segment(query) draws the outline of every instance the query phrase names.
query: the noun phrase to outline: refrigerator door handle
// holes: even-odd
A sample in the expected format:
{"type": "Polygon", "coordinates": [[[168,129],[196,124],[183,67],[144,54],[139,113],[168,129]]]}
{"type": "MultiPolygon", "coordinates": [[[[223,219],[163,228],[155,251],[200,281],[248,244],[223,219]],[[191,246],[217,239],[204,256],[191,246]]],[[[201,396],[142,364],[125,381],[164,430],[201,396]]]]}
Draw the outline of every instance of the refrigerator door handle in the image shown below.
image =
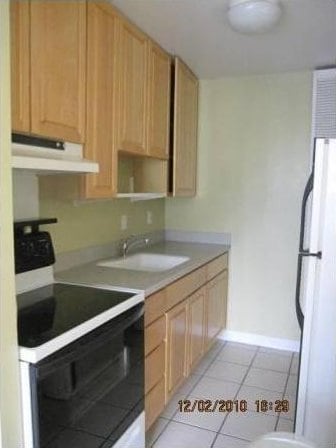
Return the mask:
{"type": "MultiPolygon", "coordinates": [[[[303,248],[304,242],[305,225],[306,217],[306,208],[309,197],[313,189],[314,179],[314,173],[312,172],[309,178],[304,191],[301,208],[300,238],[299,241],[299,250],[297,268],[296,292],[295,301],[296,313],[299,325],[301,330],[303,329],[304,316],[301,308],[300,301],[301,288],[302,266],[302,260],[304,256],[310,256],[310,251],[303,248]]],[[[319,256],[316,253],[315,256],[319,256]]]]}
{"type": "Polygon", "coordinates": [[[315,257],[319,259],[322,259],[322,251],[319,251],[315,253],[311,252],[308,251],[310,250],[304,250],[299,252],[299,256],[304,257],[315,257]]]}

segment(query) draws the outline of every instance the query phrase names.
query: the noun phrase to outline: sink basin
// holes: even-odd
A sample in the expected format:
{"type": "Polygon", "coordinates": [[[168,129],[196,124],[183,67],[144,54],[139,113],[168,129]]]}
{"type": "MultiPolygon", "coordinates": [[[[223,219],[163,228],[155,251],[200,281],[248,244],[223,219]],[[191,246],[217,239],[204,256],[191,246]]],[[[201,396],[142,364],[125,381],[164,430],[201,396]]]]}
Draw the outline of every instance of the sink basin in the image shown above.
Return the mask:
{"type": "Polygon", "coordinates": [[[97,263],[97,266],[132,270],[145,271],[157,272],[169,270],[189,260],[189,257],[168,255],[161,254],[141,253],[136,253],[138,254],[131,255],[124,258],[106,260],[101,262],[97,263]]]}

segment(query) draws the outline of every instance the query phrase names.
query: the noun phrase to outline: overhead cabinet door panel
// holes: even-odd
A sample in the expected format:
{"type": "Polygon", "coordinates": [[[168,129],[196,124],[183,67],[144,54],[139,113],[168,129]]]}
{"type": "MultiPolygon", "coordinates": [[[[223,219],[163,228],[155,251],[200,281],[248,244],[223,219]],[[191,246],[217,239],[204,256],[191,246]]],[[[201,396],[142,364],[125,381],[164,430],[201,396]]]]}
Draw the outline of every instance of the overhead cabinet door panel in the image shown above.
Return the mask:
{"type": "Polygon", "coordinates": [[[87,86],[87,126],[85,150],[86,158],[98,161],[100,169],[98,174],[90,174],[85,177],[85,197],[90,198],[103,197],[111,197],[116,193],[117,185],[117,155],[115,149],[117,126],[116,114],[117,88],[117,37],[118,17],[112,8],[99,2],[90,1],[88,5],[88,63],[87,86]]]}
{"type": "Polygon", "coordinates": [[[31,86],[32,116],[31,131],[35,134],[75,142],[84,142],[84,137],[86,101],[85,101],[86,63],[86,1],[45,1],[33,0],[31,4],[31,86]]]}
{"type": "Polygon", "coordinates": [[[174,123],[173,160],[173,186],[172,190],[173,196],[195,196],[196,192],[196,172],[197,150],[197,133],[198,111],[198,80],[190,70],[179,58],[175,58],[175,68],[174,123]]]}
{"type": "Polygon", "coordinates": [[[11,9],[11,89],[12,127],[14,131],[28,133],[30,130],[30,4],[28,0],[12,0],[10,5],[11,9]]]}
{"type": "Polygon", "coordinates": [[[143,33],[130,23],[121,19],[120,30],[120,50],[119,55],[121,64],[120,77],[120,133],[118,149],[137,154],[142,154],[146,153],[147,102],[147,92],[148,84],[147,80],[148,60],[148,39],[143,33]]]}
{"type": "Polygon", "coordinates": [[[171,57],[153,42],[150,42],[149,49],[149,91],[148,132],[148,151],[150,156],[166,159],[169,155],[169,140],[170,118],[170,89],[171,67],[171,57]]]}

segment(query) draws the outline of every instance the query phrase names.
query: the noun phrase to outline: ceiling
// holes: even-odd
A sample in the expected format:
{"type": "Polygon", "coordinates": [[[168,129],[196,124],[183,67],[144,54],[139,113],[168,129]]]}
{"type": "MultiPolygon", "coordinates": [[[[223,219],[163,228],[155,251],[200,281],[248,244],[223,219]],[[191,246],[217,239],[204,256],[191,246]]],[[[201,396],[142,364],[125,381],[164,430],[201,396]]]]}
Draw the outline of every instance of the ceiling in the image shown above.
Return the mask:
{"type": "Polygon", "coordinates": [[[233,75],[243,75],[305,70],[323,66],[336,65],[336,0],[282,0],[283,16],[281,21],[273,31],[262,35],[244,35],[236,33],[229,28],[226,16],[229,0],[110,0],[114,4],[167,50],[183,58],[200,78],[216,78],[233,75]]]}

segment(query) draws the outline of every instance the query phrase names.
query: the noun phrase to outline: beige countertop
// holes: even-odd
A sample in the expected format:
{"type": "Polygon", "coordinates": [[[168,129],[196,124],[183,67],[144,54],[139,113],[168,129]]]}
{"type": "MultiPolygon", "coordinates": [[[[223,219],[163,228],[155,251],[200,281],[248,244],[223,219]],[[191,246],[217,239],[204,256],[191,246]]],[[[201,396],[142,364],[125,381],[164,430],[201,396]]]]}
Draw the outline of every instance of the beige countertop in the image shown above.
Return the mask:
{"type": "Polygon", "coordinates": [[[139,271],[97,266],[99,260],[81,265],[55,274],[56,281],[102,287],[118,287],[143,290],[147,296],[164,287],[215,258],[229,251],[229,246],[226,245],[165,241],[153,245],[145,249],[142,249],[137,252],[154,253],[189,257],[188,261],[172,269],[158,272],[139,271]]]}

